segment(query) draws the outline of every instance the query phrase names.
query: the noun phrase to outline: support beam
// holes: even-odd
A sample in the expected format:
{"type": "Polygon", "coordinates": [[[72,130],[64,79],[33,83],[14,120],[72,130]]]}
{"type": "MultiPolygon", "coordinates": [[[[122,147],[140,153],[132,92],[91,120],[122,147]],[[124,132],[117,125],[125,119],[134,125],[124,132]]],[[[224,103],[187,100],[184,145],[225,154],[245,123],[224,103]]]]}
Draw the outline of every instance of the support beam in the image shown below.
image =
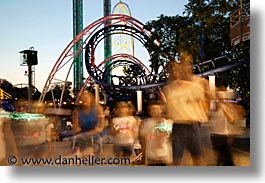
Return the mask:
{"type": "MultiPolygon", "coordinates": [[[[216,97],[216,93],[215,95],[216,91],[215,79],[215,75],[211,74],[210,76],[209,74],[209,87],[210,93],[211,93],[213,98],[211,99],[215,99],[216,97]]],[[[215,102],[211,102],[210,105],[210,109],[213,110],[216,108],[216,104],[215,102]]]]}
{"type": "MultiPolygon", "coordinates": [[[[104,60],[109,59],[107,58],[111,57],[112,53],[112,49],[111,44],[112,46],[111,36],[108,36],[104,38],[104,60]]],[[[107,15],[111,15],[111,0],[104,0],[104,17],[109,16],[107,15]]],[[[104,26],[106,27],[107,26],[110,24],[111,24],[111,20],[110,20],[106,22],[104,26]]],[[[110,63],[110,61],[105,63],[105,68],[107,68],[110,63]]],[[[107,104],[108,100],[108,96],[106,96],[105,101],[107,104]]],[[[110,76],[108,79],[108,83],[111,83],[110,76]]],[[[111,74],[110,72],[109,74],[111,74]]]]}
{"type": "Polygon", "coordinates": [[[95,105],[99,105],[100,98],[99,85],[100,84],[96,84],[94,85],[95,89],[95,105]]]}
{"type": "MultiPolygon", "coordinates": [[[[111,44],[111,36],[108,36],[104,38],[104,60],[105,60],[110,57],[112,53],[111,44]]],[[[104,17],[105,17],[111,14],[111,0],[104,0],[104,17]]],[[[104,26],[106,27],[107,26],[110,24],[111,24],[111,20],[110,20],[106,22],[104,26]]]]}
{"type": "Polygon", "coordinates": [[[32,82],[32,65],[28,65],[28,102],[29,112],[31,112],[32,108],[32,89],[33,91],[32,82]]]}
{"type": "Polygon", "coordinates": [[[137,92],[137,113],[141,113],[142,111],[142,91],[139,90],[135,92],[137,92]]]}
{"type": "MultiPolygon", "coordinates": [[[[81,50],[81,52],[77,55],[75,56],[73,65],[74,67],[73,71],[74,77],[74,94],[76,95],[81,88],[83,84],[83,50],[82,52],[83,39],[81,39],[74,45],[73,50],[74,54],[78,54],[76,53],[81,50]]],[[[75,38],[83,29],[83,0],[73,0],[73,38],[75,38]]]]}

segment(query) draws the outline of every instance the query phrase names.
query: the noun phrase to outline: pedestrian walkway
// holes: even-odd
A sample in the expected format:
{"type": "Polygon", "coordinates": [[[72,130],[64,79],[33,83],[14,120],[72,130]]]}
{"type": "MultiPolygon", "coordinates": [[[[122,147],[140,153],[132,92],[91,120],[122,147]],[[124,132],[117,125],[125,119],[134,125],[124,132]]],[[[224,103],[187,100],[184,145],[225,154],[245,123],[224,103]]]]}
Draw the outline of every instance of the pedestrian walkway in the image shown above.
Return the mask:
{"type": "MultiPolygon", "coordinates": [[[[40,145],[39,147],[28,147],[20,148],[20,157],[33,157],[36,155],[44,154],[47,157],[56,158],[60,156],[66,155],[66,154],[71,152],[71,142],[67,138],[62,141],[54,141],[40,145]]],[[[250,134],[249,129],[246,129],[244,134],[235,137],[234,143],[232,147],[232,154],[234,162],[236,166],[251,166],[250,157],[250,134]]],[[[203,166],[215,166],[216,158],[215,154],[209,149],[204,149],[204,161],[203,166]]],[[[106,142],[103,146],[103,152],[98,156],[106,158],[115,158],[114,149],[114,144],[110,143],[106,144],[106,142]]],[[[183,157],[181,166],[193,166],[191,157],[186,150],[183,157]]]]}

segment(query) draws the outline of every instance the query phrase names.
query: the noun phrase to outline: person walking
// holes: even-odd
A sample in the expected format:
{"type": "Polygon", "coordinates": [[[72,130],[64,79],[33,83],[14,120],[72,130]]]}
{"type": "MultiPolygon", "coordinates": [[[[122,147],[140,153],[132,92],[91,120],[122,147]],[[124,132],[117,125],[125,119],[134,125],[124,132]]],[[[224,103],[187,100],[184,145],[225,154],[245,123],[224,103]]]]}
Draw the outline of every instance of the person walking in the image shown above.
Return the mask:
{"type": "Polygon", "coordinates": [[[134,154],[134,142],[135,136],[137,132],[137,124],[136,120],[129,112],[129,106],[127,102],[121,102],[117,103],[115,111],[116,111],[116,116],[112,119],[111,126],[111,132],[113,133],[115,141],[115,153],[117,157],[127,157],[131,158],[134,154]]]}
{"type": "Polygon", "coordinates": [[[183,53],[180,58],[180,63],[172,60],[169,64],[169,73],[170,75],[168,83],[163,89],[166,99],[166,114],[168,118],[174,121],[172,132],[173,156],[173,165],[181,165],[183,154],[185,149],[189,151],[192,157],[193,165],[199,166],[202,165],[202,150],[201,143],[200,124],[203,123],[208,122],[208,118],[210,99],[209,97],[208,82],[206,79],[197,77],[192,73],[191,56],[186,53],[183,53]]]}
{"type": "Polygon", "coordinates": [[[145,151],[146,163],[150,166],[164,166],[168,165],[173,162],[172,161],[172,147],[170,139],[171,134],[172,130],[172,125],[173,121],[169,119],[167,119],[162,116],[163,112],[162,104],[158,102],[153,102],[148,104],[148,107],[147,112],[149,116],[150,117],[146,118],[142,124],[140,133],[145,145],[143,151],[145,151]]]}

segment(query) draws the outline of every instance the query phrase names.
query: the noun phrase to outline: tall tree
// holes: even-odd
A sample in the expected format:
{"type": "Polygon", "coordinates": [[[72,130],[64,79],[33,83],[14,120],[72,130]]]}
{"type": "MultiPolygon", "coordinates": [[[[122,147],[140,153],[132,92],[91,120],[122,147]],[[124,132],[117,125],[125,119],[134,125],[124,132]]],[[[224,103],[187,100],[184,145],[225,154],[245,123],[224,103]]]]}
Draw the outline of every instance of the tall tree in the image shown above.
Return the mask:
{"type": "Polygon", "coordinates": [[[181,39],[180,38],[183,33],[183,31],[188,29],[189,25],[192,23],[188,18],[176,15],[176,16],[169,17],[171,16],[166,16],[162,14],[158,19],[159,20],[154,20],[147,22],[145,28],[149,30],[153,33],[151,40],[145,45],[148,49],[153,51],[155,54],[154,56],[158,58],[158,59],[151,60],[151,68],[155,70],[157,74],[159,66],[163,66],[169,61],[176,60],[183,50],[183,43],[181,43],[181,39]],[[161,44],[160,47],[155,47],[153,46],[153,42],[156,38],[159,40],[161,44]]]}
{"type": "MultiPolygon", "coordinates": [[[[240,7],[240,0],[190,0],[185,6],[185,10],[182,17],[177,15],[172,17],[161,15],[158,19],[147,22],[146,28],[154,33],[151,41],[157,38],[161,43],[162,47],[152,47],[152,43],[145,45],[156,54],[157,59],[151,60],[151,67],[157,69],[162,65],[171,60],[178,60],[178,56],[184,51],[186,51],[192,55],[194,63],[198,63],[218,57],[225,54],[233,54],[233,59],[249,59],[249,43],[245,44],[244,47],[236,48],[231,46],[230,39],[230,14],[232,13],[240,7]]],[[[249,83],[250,79],[249,70],[249,64],[244,64],[244,65],[226,72],[218,74],[217,80],[217,84],[232,87],[236,89],[239,87],[245,97],[249,96],[249,83]]],[[[250,2],[248,0],[243,0],[243,5],[250,2]]],[[[224,64],[228,60],[219,60],[224,64]]]]}

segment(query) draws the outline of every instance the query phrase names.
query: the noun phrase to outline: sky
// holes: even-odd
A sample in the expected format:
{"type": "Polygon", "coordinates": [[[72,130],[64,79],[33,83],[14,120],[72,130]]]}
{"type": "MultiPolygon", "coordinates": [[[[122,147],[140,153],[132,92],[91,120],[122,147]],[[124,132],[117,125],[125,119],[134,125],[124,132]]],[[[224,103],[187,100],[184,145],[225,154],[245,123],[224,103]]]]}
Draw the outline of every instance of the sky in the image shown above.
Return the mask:
{"type": "MultiPolygon", "coordinates": [[[[1,40],[0,49],[0,79],[6,79],[14,85],[24,83],[28,83],[28,78],[24,73],[29,69],[25,66],[21,66],[20,51],[28,49],[31,47],[38,51],[38,65],[35,66],[35,85],[41,92],[53,67],[60,55],[73,38],[73,29],[72,0],[22,0],[0,0],[0,42],[1,40]]],[[[187,4],[188,0],[165,0],[161,1],[145,0],[123,0],[129,7],[133,17],[144,23],[151,20],[155,20],[162,14],[170,16],[181,15],[184,10],[184,5],[187,4]]],[[[103,17],[103,0],[83,0],[83,26],[84,28],[95,21],[103,17]]],[[[114,5],[121,0],[112,0],[112,9],[114,5]]]]}

